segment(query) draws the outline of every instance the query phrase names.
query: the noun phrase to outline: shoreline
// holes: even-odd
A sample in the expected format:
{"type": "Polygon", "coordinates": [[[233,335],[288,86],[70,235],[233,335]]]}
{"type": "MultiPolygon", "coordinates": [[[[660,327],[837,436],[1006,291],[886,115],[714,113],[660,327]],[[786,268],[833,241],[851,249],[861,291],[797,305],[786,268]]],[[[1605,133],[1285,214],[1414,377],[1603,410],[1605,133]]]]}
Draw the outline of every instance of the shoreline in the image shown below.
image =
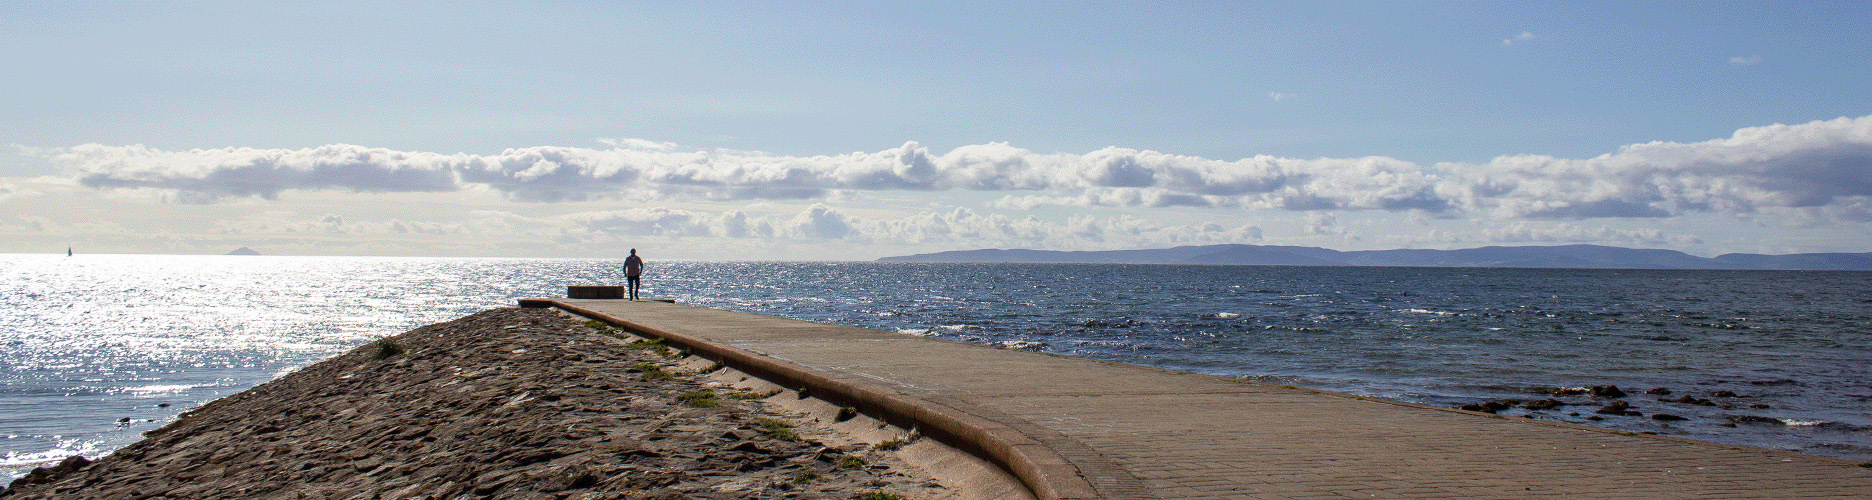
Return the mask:
{"type": "Polygon", "coordinates": [[[0,498],[311,498],[367,494],[398,498],[471,496],[495,498],[601,496],[732,498],[849,498],[873,492],[880,498],[976,498],[967,489],[997,484],[956,452],[864,416],[838,415],[839,409],[651,341],[604,334],[556,310],[503,308],[422,327],[350,351],[183,413],[167,426],[145,433],[146,438],[88,464],[75,460],[22,477],[0,493],[0,498]],[[928,468],[910,461],[949,465],[928,468]]]}

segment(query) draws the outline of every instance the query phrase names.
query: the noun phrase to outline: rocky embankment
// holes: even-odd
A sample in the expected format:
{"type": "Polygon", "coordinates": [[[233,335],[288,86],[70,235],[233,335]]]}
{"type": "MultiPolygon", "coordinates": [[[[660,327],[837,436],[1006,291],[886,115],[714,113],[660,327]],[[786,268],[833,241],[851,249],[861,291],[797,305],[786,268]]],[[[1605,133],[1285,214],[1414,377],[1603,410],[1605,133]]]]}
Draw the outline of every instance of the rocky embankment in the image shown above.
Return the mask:
{"type": "Polygon", "coordinates": [[[750,383],[734,385],[691,374],[719,369],[656,344],[587,326],[552,309],[499,309],[421,328],[363,347],[185,413],[169,426],[146,433],[146,439],[91,463],[79,458],[23,477],[0,494],[5,499],[292,498],[941,498],[950,493],[890,451],[903,441],[876,443],[829,438],[830,425],[780,407],[777,402],[798,396],[750,383]]]}

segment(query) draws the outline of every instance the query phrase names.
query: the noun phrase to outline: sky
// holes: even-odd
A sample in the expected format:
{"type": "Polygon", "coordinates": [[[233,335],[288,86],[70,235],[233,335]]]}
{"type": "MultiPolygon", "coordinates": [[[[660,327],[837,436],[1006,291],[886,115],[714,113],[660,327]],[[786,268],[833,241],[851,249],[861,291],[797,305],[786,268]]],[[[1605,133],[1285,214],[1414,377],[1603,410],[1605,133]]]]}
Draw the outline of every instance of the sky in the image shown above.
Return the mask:
{"type": "Polygon", "coordinates": [[[617,258],[633,247],[652,260],[851,260],[974,248],[1105,250],[1212,244],[1304,245],[1346,250],[1581,244],[1673,249],[1707,257],[1727,253],[1872,252],[1872,29],[1872,2],[33,2],[0,2],[0,233],[0,253],[223,253],[241,246],[272,254],[617,258]]]}

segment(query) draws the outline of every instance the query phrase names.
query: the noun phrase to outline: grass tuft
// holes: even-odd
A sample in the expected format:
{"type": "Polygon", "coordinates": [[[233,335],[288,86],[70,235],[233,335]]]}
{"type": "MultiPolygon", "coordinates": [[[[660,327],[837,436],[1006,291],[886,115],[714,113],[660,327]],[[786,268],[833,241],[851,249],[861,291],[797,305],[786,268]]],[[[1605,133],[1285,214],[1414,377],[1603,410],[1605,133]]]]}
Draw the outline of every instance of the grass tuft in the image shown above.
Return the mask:
{"type": "Polygon", "coordinates": [[[748,389],[741,389],[724,395],[727,399],[746,400],[753,400],[766,399],[782,391],[778,389],[766,392],[758,392],[748,389]]]}
{"type": "Polygon", "coordinates": [[[630,369],[642,372],[644,380],[670,380],[675,378],[675,375],[665,370],[660,366],[652,363],[638,363],[630,369]]]}
{"type": "Polygon", "coordinates": [[[861,468],[865,466],[866,462],[863,458],[856,455],[847,454],[838,463],[836,467],[839,469],[850,469],[861,468]]]}
{"type": "Polygon", "coordinates": [[[905,497],[890,492],[878,491],[872,491],[853,498],[855,500],[906,500],[905,497]]]}
{"type": "Polygon", "coordinates": [[[819,480],[823,477],[816,472],[808,470],[809,471],[802,471],[793,478],[792,483],[801,485],[808,484],[819,480]]]}
{"type": "Polygon", "coordinates": [[[873,450],[884,451],[892,451],[900,449],[907,444],[903,439],[892,439],[877,443],[872,448],[873,450]]]}
{"type": "Polygon", "coordinates": [[[713,408],[720,407],[721,403],[717,400],[717,396],[713,391],[707,390],[701,390],[685,393],[676,399],[691,407],[698,408],[713,408]]]}
{"type": "Polygon", "coordinates": [[[837,414],[835,416],[835,422],[843,422],[848,421],[858,416],[859,413],[855,407],[847,406],[839,407],[837,414]]]}
{"type": "Polygon", "coordinates": [[[407,351],[406,347],[394,340],[386,337],[378,340],[372,343],[376,348],[371,357],[372,361],[376,361],[403,354],[407,351]]]}
{"type": "Polygon", "coordinates": [[[671,353],[670,347],[666,345],[666,339],[648,339],[636,341],[629,344],[626,346],[634,349],[645,350],[654,352],[665,357],[670,357],[671,353]]]}
{"type": "Polygon", "coordinates": [[[786,422],[780,420],[769,418],[759,418],[758,422],[766,432],[769,437],[777,440],[788,441],[795,441],[799,439],[798,434],[792,429],[792,425],[786,422]]]}

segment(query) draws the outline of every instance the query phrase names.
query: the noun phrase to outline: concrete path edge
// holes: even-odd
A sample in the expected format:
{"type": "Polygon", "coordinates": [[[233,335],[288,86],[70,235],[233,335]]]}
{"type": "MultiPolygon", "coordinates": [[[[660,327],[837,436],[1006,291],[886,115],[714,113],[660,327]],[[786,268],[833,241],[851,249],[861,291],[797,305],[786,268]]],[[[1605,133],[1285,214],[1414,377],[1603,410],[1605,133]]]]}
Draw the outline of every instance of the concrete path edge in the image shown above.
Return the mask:
{"type": "Polygon", "coordinates": [[[1007,425],[944,405],[896,393],[878,386],[827,373],[790,362],[651,327],[553,299],[519,299],[519,306],[533,308],[555,308],[600,321],[644,337],[663,339],[666,343],[780,385],[802,391],[802,397],[811,396],[856,409],[863,413],[977,455],[1013,474],[1038,498],[1045,500],[1099,499],[1099,493],[1071,462],[1058,452],[1007,425]]]}

